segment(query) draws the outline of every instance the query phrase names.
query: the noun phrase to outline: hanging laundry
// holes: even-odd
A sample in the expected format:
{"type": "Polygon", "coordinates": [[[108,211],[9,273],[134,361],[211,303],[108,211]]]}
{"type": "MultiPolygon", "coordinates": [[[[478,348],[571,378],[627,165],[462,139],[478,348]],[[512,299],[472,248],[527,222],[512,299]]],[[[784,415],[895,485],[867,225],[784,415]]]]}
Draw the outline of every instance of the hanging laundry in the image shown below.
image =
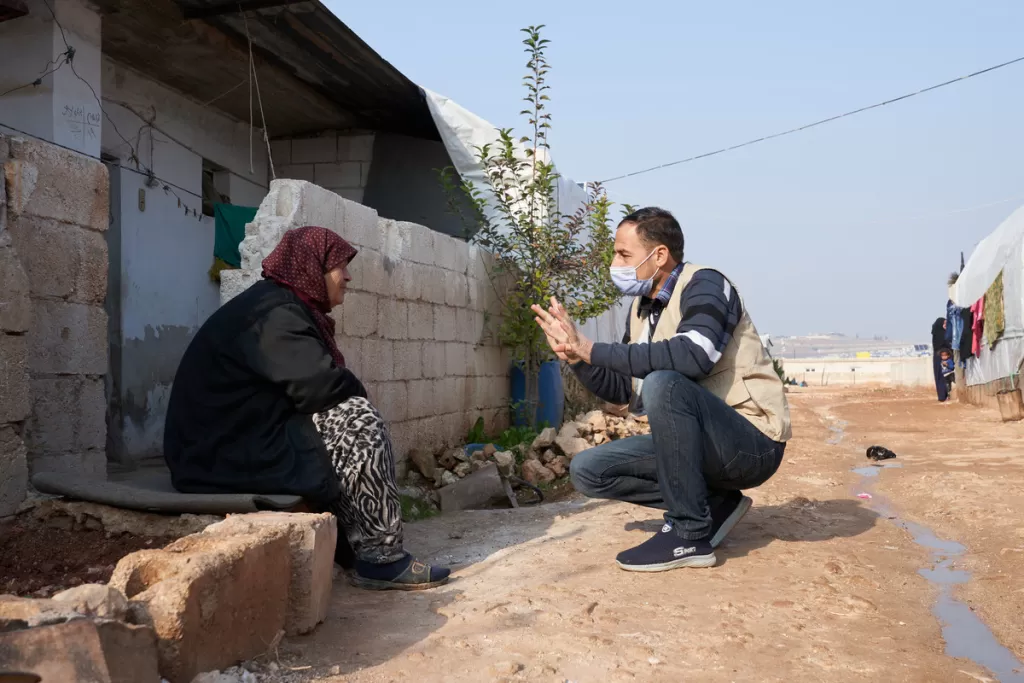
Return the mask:
{"type": "Polygon", "coordinates": [[[972,332],[972,354],[979,357],[983,343],[985,297],[983,297],[973,304],[970,309],[973,315],[972,332]]]}
{"type": "Polygon", "coordinates": [[[258,207],[247,207],[221,203],[213,204],[215,218],[214,249],[214,262],[210,270],[210,277],[215,283],[220,281],[220,271],[228,269],[238,269],[241,265],[241,259],[239,251],[240,242],[245,238],[245,224],[252,222],[258,210],[258,207]]]}
{"type": "Polygon", "coordinates": [[[969,358],[974,356],[972,347],[973,335],[973,328],[974,316],[970,308],[962,308],[960,311],[962,333],[958,347],[962,364],[969,358]]]}
{"type": "Polygon", "coordinates": [[[1003,272],[1001,271],[984,296],[985,338],[990,348],[995,346],[1003,334],[1005,329],[1003,286],[1003,272]]]}
{"type": "Polygon", "coordinates": [[[963,322],[961,313],[962,309],[958,307],[950,300],[947,303],[947,315],[946,319],[947,323],[946,329],[947,335],[947,339],[950,343],[950,348],[955,351],[960,347],[963,330],[963,322]]]}

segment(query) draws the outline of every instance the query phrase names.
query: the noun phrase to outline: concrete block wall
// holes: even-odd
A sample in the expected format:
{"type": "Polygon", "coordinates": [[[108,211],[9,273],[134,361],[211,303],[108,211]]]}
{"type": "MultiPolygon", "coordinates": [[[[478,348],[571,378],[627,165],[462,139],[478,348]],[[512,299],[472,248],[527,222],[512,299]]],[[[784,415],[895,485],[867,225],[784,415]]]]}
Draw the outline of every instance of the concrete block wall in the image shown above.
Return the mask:
{"type": "Polygon", "coordinates": [[[271,152],[277,178],[308,181],[354,202],[363,202],[373,156],[375,136],[372,132],[327,132],[318,136],[271,141],[271,152]]]}
{"type": "MultiPolygon", "coordinates": [[[[0,275],[22,280],[9,257],[16,250],[27,288],[31,322],[26,326],[21,313],[13,327],[2,324],[6,344],[0,364],[16,370],[22,357],[28,376],[26,398],[30,409],[22,435],[27,448],[28,471],[63,471],[89,477],[105,478],[106,405],[103,380],[108,368],[107,320],[104,308],[108,267],[105,235],[109,222],[108,171],[102,163],[43,142],[0,138],[0,161],[4,163],[6,214],[0,233],[0,243],[8,243],[6,264],[0,256],[0,275]]],[[[24,300],[13,306],[14,310],[24,310],[24,300]]],[[[11,317],[0,308],[0,321],[11,317]]],[[[0,300],[9,297],[4,284],[0,300]]],[[[0,408],[0,424],[8,419],[0,408]]],[[[22,403],[14,416],[24,412],[22,403]]]]}
{"type": "Polygon", "coordinates": [[[242,269],[222,273],[221,296],[222,304],[260,279],[261,263],[288,230],[308,224],[331,228],[360,249],[349,270],[352,278],[344,305],[332,312],[338,324],[337,340],[348,364],[367,386],[371,399],[391,425],[395,454],[401,470],[411,447],[435,448],[461,443],[477,418],[483,416],[488,429],[501,429],[508,423],[509,357],[497,344],[498,299],[487,274],[492,261],[486,251],[420,225],[379,218],[375,211],[306,181],[276,180],[240,246],[242,269]]]}

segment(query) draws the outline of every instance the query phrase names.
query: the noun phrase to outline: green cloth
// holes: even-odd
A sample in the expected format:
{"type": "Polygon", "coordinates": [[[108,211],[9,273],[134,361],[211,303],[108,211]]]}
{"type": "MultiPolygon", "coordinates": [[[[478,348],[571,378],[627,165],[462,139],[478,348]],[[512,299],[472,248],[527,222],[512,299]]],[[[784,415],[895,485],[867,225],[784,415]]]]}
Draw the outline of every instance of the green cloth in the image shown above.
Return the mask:
{"type": "Polygon", "coordinates": [[[1003,285],[1003,272],[1001,271],[986,293],[984,300],[984,335],[990,348],[994,347],[1003,334],[1005,329],[1003,285]]]}
{"type": "Polygon", "coordinates": [[[215,221],[215,234],[214,257],[221,260],[235,268],[239,268],[241,264],[239,249],[240,242],[245,238],[245,224],[252,222],[258,210],[256,207],[247,207],[221,203],[216,203],[214,207],[215,221]]]}

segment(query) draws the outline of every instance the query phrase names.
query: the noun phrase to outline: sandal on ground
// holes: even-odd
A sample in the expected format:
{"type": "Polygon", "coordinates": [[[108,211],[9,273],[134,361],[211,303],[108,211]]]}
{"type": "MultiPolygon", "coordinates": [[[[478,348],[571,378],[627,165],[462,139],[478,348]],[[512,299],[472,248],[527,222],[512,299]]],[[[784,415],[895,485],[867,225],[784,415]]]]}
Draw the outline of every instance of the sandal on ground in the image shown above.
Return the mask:
{"type": "Polygon", "coordinates": [[[352,575],[352,582],[355,586],[372,590],[402,590],[407,591],[431,589],[448,583],[450,576],[450,570],[442,567],[434,567],[409,557],[408,566],[395,578],[387,580],[378,578],[372,578],[362,575],[359,570],[362,563],[358,563],[356,569],[352,575]]]}

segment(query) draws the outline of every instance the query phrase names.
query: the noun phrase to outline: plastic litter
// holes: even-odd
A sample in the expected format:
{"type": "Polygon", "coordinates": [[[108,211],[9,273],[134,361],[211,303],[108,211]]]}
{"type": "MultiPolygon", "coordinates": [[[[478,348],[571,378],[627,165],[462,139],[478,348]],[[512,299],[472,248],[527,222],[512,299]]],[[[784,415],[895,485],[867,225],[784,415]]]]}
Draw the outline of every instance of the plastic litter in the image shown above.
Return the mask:
{"type": "Polygon", "coordinates": [[[856,497],[860,499],[868,500],[872,499],[872,495],[868,493],[858,493],[856,497]]]}

